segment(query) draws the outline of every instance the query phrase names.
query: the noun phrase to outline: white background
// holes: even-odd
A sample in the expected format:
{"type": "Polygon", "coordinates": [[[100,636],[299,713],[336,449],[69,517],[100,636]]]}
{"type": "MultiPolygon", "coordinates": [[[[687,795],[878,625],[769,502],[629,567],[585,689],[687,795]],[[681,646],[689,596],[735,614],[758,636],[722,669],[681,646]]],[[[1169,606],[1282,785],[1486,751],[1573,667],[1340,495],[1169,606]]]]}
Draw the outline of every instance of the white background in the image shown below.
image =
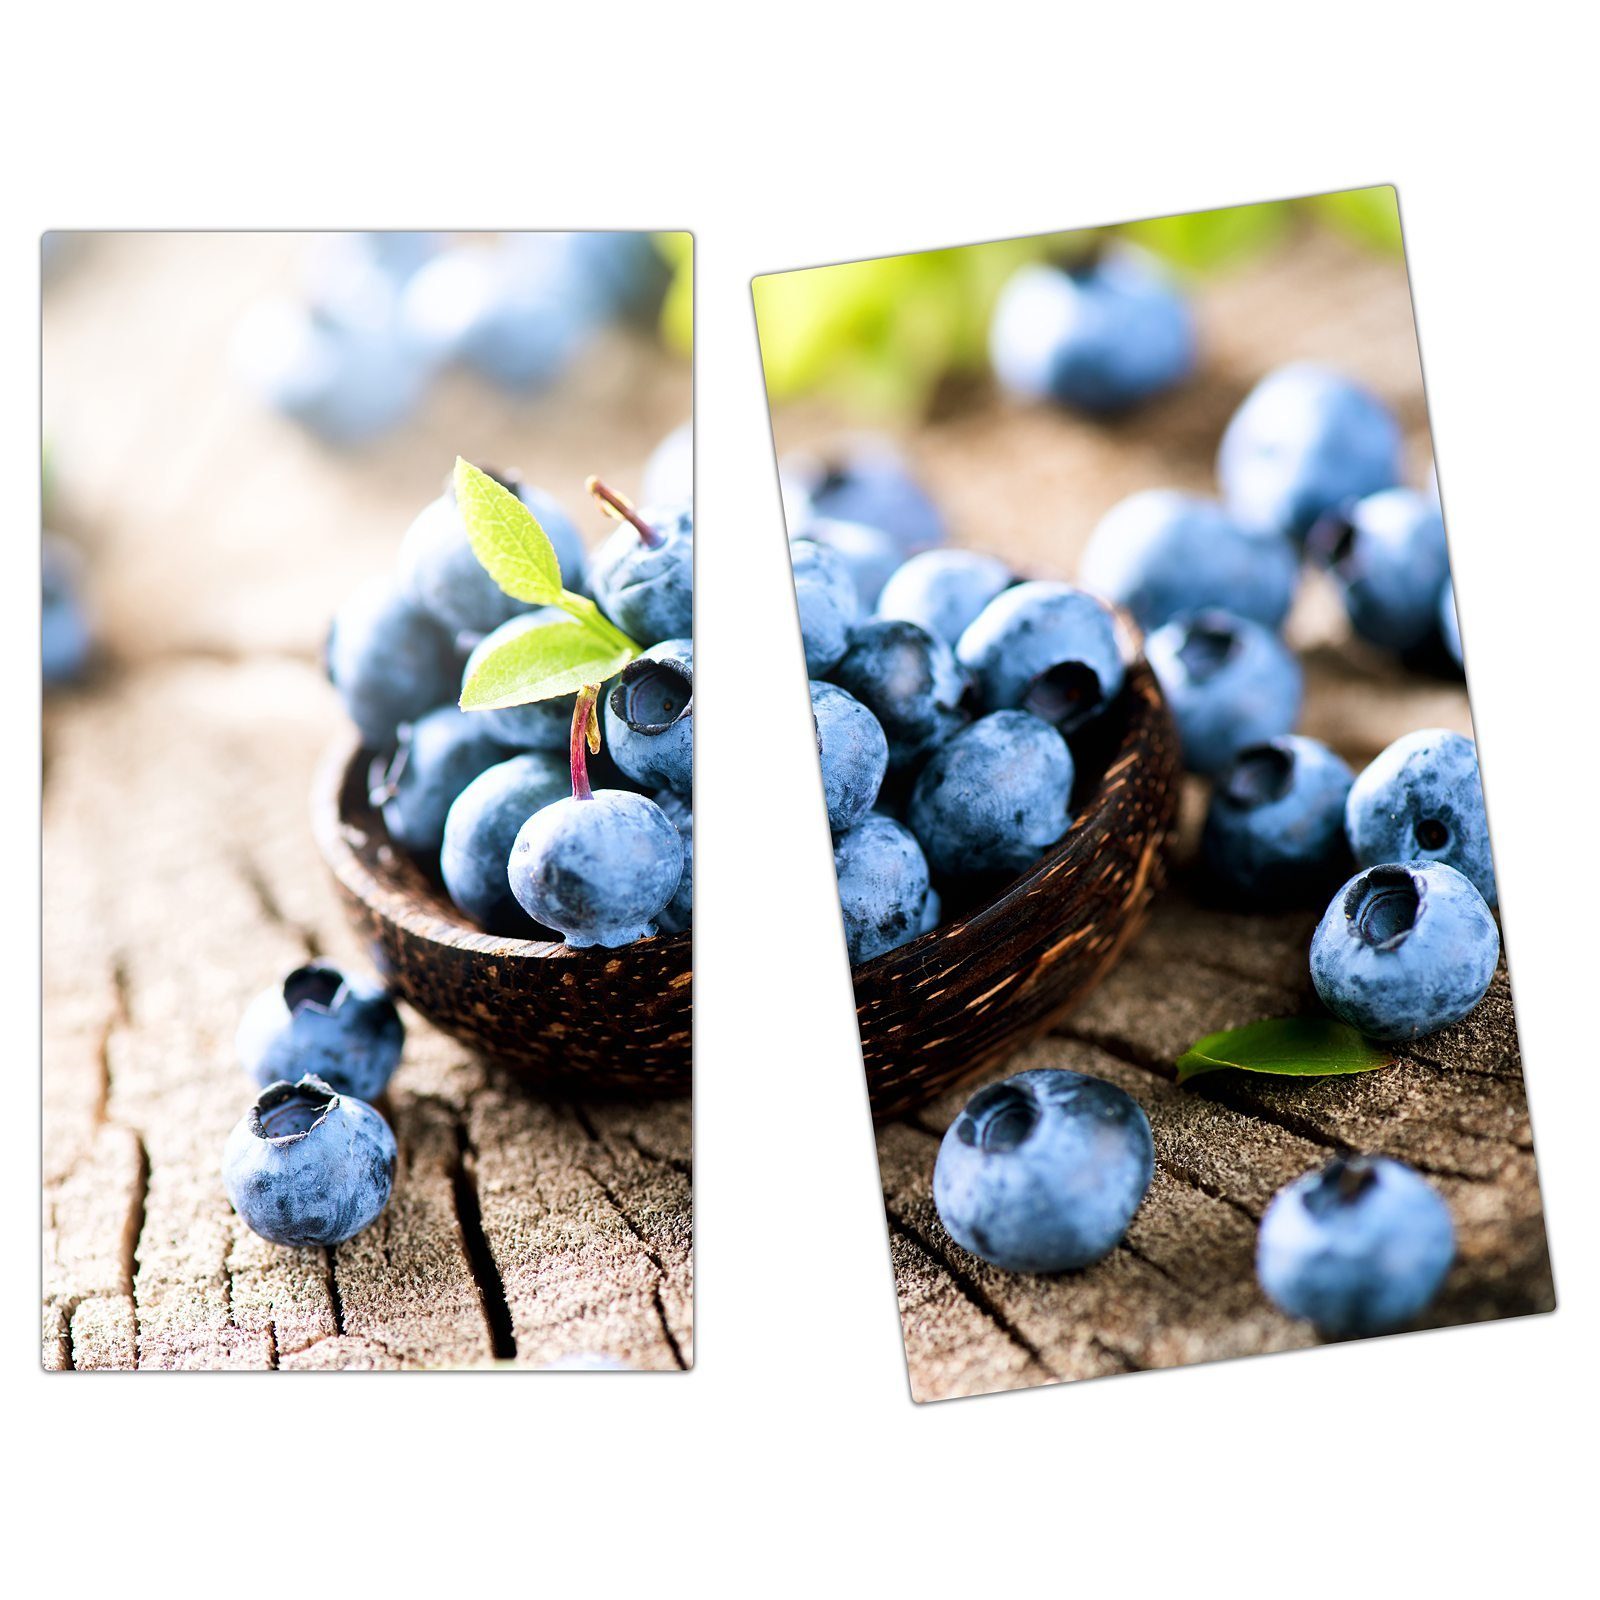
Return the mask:
{"type": "MultiPolygon", "coordinates": [[[[31,1097],[14,1096],[9,1121],[4,1404],[18,1531],[46,1554],[50,1588],[280,1596],[333,1585],[561,1594],[1006,1591],[1118,1591],[1570,1592],[1592,1521],[1595,1329],[1596,943],[1596,279],[1591,51],[1559,30],[1577,9],[1525,2],[1502,15],[1378,6],[923,7],[606,5],[586,35],[564,9],[456,5],[428,11],[319,5],[76,7],[12,14],[4,121],[5,610],[7,837],[35,836],[36,237],[44,226],[671,226],[699,236],[698,1370],[689,1378],[47,1379],[36,1371],[37,1158],[31,1097]],[[909,1403],[802,681],[748,291],[754,272],[1374,182],[1398,184],[1484,761],[1561,1306],[1551,1317],[928,1407],[909,1403]]],[[[36,1056],[22,1043],[37,1003],[31,876],[13,862],[4,1002],[14,1081],[32,1085],[36,1056]]]]}

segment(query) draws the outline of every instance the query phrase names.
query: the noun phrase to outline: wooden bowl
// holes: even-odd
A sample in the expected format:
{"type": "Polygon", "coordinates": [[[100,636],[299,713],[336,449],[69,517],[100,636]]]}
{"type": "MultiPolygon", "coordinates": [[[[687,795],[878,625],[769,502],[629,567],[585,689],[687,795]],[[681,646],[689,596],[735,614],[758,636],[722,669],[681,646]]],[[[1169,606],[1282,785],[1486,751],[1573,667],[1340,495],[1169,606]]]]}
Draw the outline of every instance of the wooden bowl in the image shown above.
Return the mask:
{"type": "Polygon", "coordinates": [[[452,905],[435,873],[390,841],[381,814],[368,800],[368,769],[373,755],[349,735],[334,743],[318,772],[313,793],[313,826],[351,919],[399,997],[452,1037],[545,1083],[592,1093],[686,1094],[691,1088],[692,1002],[692,937],[688,932],[645,940],[623,948],[574,950],[559,942],[498,937],[479,930],[452,905]]]}
{"type": "Polygon", "coordinates": [[[1027,871],[972,907],[945,905],[946,921],[930,932],[854,969],[858,1020],[872,1112],[880,1120],[915,1108],[992,1067],[1074,1007],[1109,971],[1142,926],[1165,877],[1165,856],[1176,822],[1181,772],[1178,736],[1154,676],[1141,656],[1131,661],[1124,690],[1096,725],[1093,739],[1075,740],[1077,816],[1065,837],[1027,871]]]}

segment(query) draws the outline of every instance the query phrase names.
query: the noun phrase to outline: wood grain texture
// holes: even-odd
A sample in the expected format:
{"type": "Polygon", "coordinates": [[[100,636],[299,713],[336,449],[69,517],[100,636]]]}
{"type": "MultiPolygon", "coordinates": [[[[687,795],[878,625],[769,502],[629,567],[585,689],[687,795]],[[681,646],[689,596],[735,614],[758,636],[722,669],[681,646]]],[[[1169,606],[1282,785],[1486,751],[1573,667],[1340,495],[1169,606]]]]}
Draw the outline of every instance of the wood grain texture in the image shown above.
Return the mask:
{"type": "Polygon", "coordinates": [[[412,513],[434,493],[455,452],[522,466],[577,512],[591,539],[607,531],[580,491],[589,470],[631,483],[654,441],[689,411],[688,370],[630,336],[607,340],[561,398],[513,402],[467,379],[447,379],[416,421],[365,453],[336,457],[259,412],[226,371],[225,336],[239,307],[287,272],[303,242],[286,235],[95,238],[48,291],[45,320],[46,421],[64,497],[59,522],[85,547],[105,658],[92,681],[45,704],[42,1363],[49,1369],[314,1369],[539,1366],[565,1355],[606,1353],[635,1368],[678,1370],[693,1360],[691,1113],[683,1097],[638,1104],[530,1094],[517,1072],[470,1052],[409,1012],[405,1057],[383,1105],[401,1146],[394,1200],[374,1228],[329,1252],[265,1245],[235,1219],[217,1175],[222,1141],[252,1095],[233,1057],[233,1031],[249,998],[311,955],[367,966],[311,835],[307,802],[316,761],[343,724],[316,660],[322,629],[342,592],[389,561],[412,513]]]}
{"type": "Polygon", "coordinates": [[[564,1087],[580,1093],[687,1094],[692,1079],[692,934],[654,937],[620,949],[572,949],[563,943],[489,935],[465,920],[421,860],[392,844],[379,809],[371,804],[367,774],[373,757],[352,734],[335,740],[318,768],[312,799],[313,827],[358,937],[366,944],[397,995],[458,1041],[522,1072],[531,1084],[564,1087]]]}
{"type": "MultiPolygon", "coordinates": [[[[1253,1265],[1257,1221],[1275,1190],[1340,1150],[1357,1147],[1399,1156],[1428,1174],[1450,1204],[1460,1256],[1423,1327],[1548,1311],[1555,1303],[1509,980],[1504,963],[1486,999],[1469,1019],[1413,1046],[1393,1069],[1309,1083],[1219,1073],[1181,1091],[1174,1082],[1175,1057],[1203,1033],[1314,1007],[1306,956],[1319,910],[1248,916],[1221,906],[1192,865],[1207,790],[1192,778],[1184,781],[1171,883],[1121,964],[1055,1032],[995,1065],[984,1078],[1047,1065],[1100,1075],[1136,1096],[1150,1113],[1156,1144],[1156,1179],[1123,1244],[1090,1270],[1052,1278],[1004,1274],[959,1249],[941,1227],[930,1196],[937,1144],[971,1087],[879,1126],[878,1155],[913,1398],[931,1400],[1312,1345],[1317,1335],[1277,1313],[1256,1287],[1253,1265]]],[[[965,543],[1002,552],[1021,570],[1071,578],[1095,521],[1127,493],[1161,485],[1214,493],[1214,449],[1229,415],[1261,373],[1290,358],[1326,359],[1365,381],[1395,406],[1406,431],[1409,478],[1424,481],[1431,449],[1404,269],[1325,235],[1306,235],[1277,256],[1206,284],[1196,302],[1204,356],[1198,379],[1135,416],[1106,427],[970,395],[909,439],[908,449],[965,543]]],[[[1304,586],[1288,628],[1308,672],[1303,730],[1327,740],[1358,768],[1403,732],[1426,725],[1473,731],[1463,684],[1412,675],[1352,639],[1331,590],[1318,580],[1304,586]]],[[[824,442],[840,423],[821,408],[796,407],[776,420],[780,448],[824,442]]]]}

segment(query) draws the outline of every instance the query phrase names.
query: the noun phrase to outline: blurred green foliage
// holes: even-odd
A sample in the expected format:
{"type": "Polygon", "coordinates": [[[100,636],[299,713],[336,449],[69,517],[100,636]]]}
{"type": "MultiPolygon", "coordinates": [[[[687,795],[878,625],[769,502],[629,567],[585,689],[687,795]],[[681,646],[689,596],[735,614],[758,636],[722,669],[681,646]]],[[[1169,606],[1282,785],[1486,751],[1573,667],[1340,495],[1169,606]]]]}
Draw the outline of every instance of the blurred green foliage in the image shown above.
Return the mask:
{"type": "Polygon", "coordinates": [[[1288,201],[1196,212],[1123,225],[909,254],[759,277],[753,289],[768,396],[773,401],[820,394],[863,414],[889,417],[917,412],[946,373],[981,371],[986,363],[986,330],[999,289],[1018,266],[1033,260],[1082,254],[1104,237],[1123,237],[1163,258],[1179,275],[1202,275],[1231,267],[1271,249],[1306,221],[1338,229],[1368,247],[1398,254],[1402,247],[1394,188],[1384,186],[1288,201]]]}
{"type": "Polygon", "coordinates": [[[660,315],[660,327],[663,340],[669,347],[685,355],[693,355],[694,282],[693,261],[694,237],[686,231],[654,235],[656,248],[671,267],[671,277],[660,315]]]}

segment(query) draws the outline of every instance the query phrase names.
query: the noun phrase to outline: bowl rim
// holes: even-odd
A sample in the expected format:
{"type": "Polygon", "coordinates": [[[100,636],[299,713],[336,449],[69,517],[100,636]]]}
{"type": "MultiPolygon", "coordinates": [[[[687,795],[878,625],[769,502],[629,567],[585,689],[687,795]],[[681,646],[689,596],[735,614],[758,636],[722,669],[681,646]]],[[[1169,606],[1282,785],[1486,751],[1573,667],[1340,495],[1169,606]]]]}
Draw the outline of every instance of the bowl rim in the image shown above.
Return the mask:
{"type": "MultiPolygon", "coordinates": [[[[313,778],[311,798],[312,826],[320,851],[339,884],[377,916],[418,940],[445,948],[502,959],[588,961],[603,965],[628,959],[629,953],[646,946],[657,959],[679,949],[692,964],[693,930],[654,936],[627,946],[574,948],[561,941],[526,939],[489,933],[469,922],[443,899],[428,906],[370,868],[345,833],[349,824],[341,803],[355,769],[368,765],[375,754],[352,729],[340,729],[321,756],[313,778]]],[[[382,842],[397,850],[384,830],[382,842]]],[[[517,753],[508,748],[507,760],[517,753]]]]}
{"type": "MultiPolygon", "coordinates": [[[[941,923],[913,939],[851,969],[852,985],[859,988],[864,976],[874,984],[912,973],[939,944],[973,935],[981,937],[992,925],[1013,920],[1017,907],[1060,862],[1081,848],[1086,838],[1099,836],[1091,824],[1106,815],[1113,803],[1111,780],[1137,761],[1138,746],[1151,721],[1168,715],[1160,684],[1142,649],[1137,647],[1127,660],[1123,690],[1118,698],[1126,704],[1126,722],[1088,804],[1076,815],[1062,838],[990,898],[964,916],[941,923]]],[[[1149,851],[1142,856],[1141,875],[1148,872],[1149,851]]]]}

